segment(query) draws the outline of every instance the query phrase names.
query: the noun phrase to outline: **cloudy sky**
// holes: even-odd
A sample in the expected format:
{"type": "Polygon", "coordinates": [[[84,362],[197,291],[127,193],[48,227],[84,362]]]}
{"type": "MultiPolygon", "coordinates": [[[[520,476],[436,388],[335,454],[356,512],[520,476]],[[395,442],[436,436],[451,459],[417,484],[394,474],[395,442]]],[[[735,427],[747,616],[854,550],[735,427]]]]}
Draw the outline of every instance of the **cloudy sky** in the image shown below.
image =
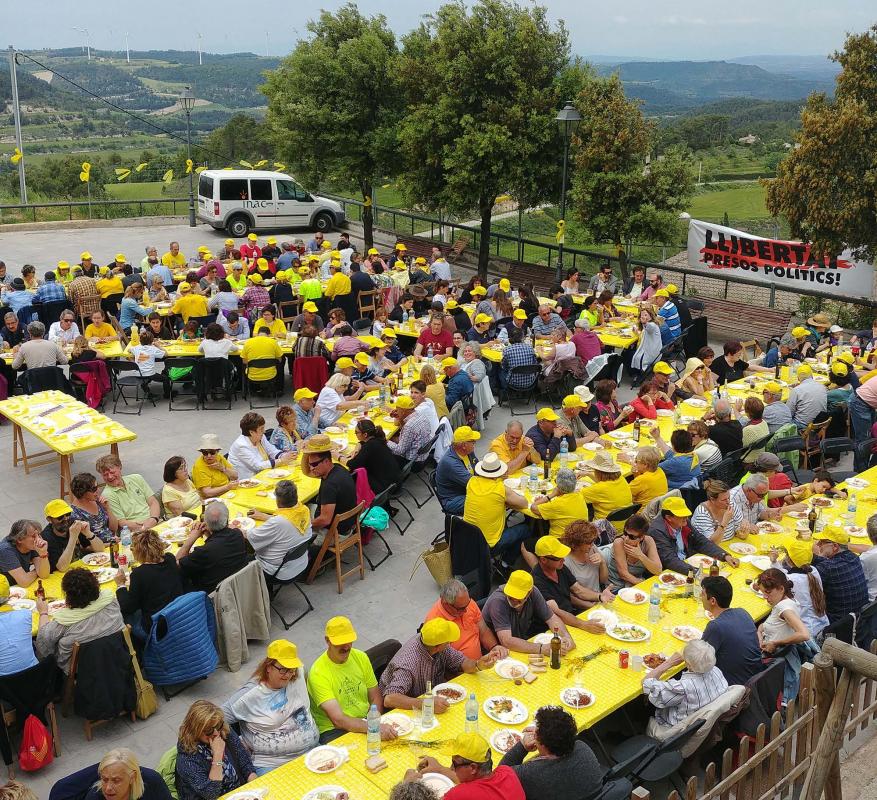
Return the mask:
{"type": "MultiPolygon", "coordinates": [[[[877,20],[877,7],[862,0],[700,0],[616,0],[610,3],[587,0],[543,0],[554,19],[564,19],[570,30],[574,52],[584,55],[604,54],[631,57],[706,60],[767,53],[821,55],[841,47],[847,31],[863,31],[877,20]]],[[[158,0],[142,3],[131,0],[37,0],[13,4],[6,0],[3,15],[5,42],[21,49],[73,46],[84,42],[86,28],[93,47],[123,49],[127,31],[132,49],[196,49],[199,32],[205,51],[228,52],[247,50],[265,54],[274,55],[284,55],[304,33],[307,20],[320,8],[336,9],[341,0],[327,0],[318,4],[264,0],[213,0],[201,3],[158,0]]],[[[422,15],[435,9],[440,0],[409,0],[403,3],[362,0],[357,4],[364,13],[384,13],[399,34],[415,26],[422,15]]]]}

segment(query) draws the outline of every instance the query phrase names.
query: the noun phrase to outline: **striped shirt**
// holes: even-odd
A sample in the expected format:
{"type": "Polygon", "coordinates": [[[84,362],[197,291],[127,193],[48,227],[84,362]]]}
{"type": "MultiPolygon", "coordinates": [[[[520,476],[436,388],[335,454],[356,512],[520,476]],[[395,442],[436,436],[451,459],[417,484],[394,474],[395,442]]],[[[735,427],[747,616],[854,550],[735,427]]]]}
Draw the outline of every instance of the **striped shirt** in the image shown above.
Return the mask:
{"type": "Polygon", "coordinates": [[[729,496],[730,505],[735,511],[735,518],[739,512],[740,518],[754,525],[758,523],[761,513],[766,510],[765,502],[759,501],[754,504],[750,504],[746,496],[742,484],[731,488],[729,496]]]}
{"type": "Polygon", "coordinates": [[[670,338],[674,340],[680,336],[682,331],[682,327],[677,308],[673,303],[668,300],[664,304],[658,311],[658,316],[662,318],[668,330],[670,338]]]}
{"type": "Polygon", "coordinates": [[[660,725],[672,727],[711,702],[719,698],[728,688],[728,684],[722,673],[716,666],[704,674],[687,671],[682,673],[677,680],[666,681],[650,678],[643,679],[643,691],[649,701],[656,709],[655,719],[660,725]]]}
{"type": "Polygon", "coordinates": [[[396,654],[387,666],[379,682],[379,687],[382,698],[392,693],[410,697],[418,697],[426,691],[428,681],[434,686],[461,673],[465,658],[464,654],[450,646],[433,655],[425,648],[418,633],[409,639],[396,654]]]}
{"type": "Polygon", "coordinates": [[[402,459],[424,461],[428,457],[428,453],[418,458],[418,450],[431,439],[429,415],[424,414],[412,413],[405,419],[400,431],[398,441],[391,440],[387,442],[388,446],[393,453],[402,459]]]}
{"type": "MultiPolygon", "coordinates": [[[[715,532],[717,525],[717,521],[711,514],[704,503],[700,503],[695,510],[691,518],[690,525],[706,537],[711,538],[715,532]]],[[[724,531],[722,539],[724,541],[732,539],[743,521],[743,515],[742,511],[738,505],[732,505],[733,512],[733,516],[724,531]]]]}

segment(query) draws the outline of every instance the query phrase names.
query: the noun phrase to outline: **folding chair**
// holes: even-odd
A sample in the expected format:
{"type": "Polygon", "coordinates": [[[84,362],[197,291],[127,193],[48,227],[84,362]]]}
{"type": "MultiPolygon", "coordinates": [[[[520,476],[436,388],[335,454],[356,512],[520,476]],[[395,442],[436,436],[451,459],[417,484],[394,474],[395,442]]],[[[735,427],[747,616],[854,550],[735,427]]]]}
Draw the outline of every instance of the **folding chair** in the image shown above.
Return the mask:
{"type": "Polygon", "coordinates": [[[423,507],[431,500],[434,495],[433,489],[429,481],[429,475],[430,463],[435,463],[432,457],[432,452],[440,434],[438,428],[436,432],[428,442],[424,443],[417,453],[417,457],[428,456],[422,460],[415,459],[412,468],[412,476],[425,486],[429,494],[425,501],[420,502],[412,492],[406,486],[406,490],[412,498],[419,509],[423,507]]]}
{"type": "Polygon", "coordinates": [[[252,360],[244,365],[243,387],[244,395],[249,400],[249,409],[262,408],[270,408],[276,406],[281,393],[278,386],[279,375],[282,374],[283,362],[270,358],[252,360]],[[273,401],[270,405],[253,405],[253,390],[258,387],[270,389],[270,395],[273,401]],[[266,380],[252,378],[252,371],[266,368],[275,367],[278,374],[266,380]]]}
{"type": "MultiPolygon", "coordinates": [[[[370,567],[371,571],[375,571],[375,569],[387,560],[393,553],[388,543],[384,537],[382,531],[372,528],[373,535],[380,539],[386,549],[386,553],[378,560],[373,562],[366,551],[364,555],[370,567]]],[[[371,509],[380,507],[385,509],[390,503],[390,492],[392,487],[388,487],[374,498],[371,503],[362,516],[363,520],[371,509]]],[[[393,518],[390,516],[390,522],[395,524],[393,518]]]]}
{"type": "Polygon", "coordinates": [[[201,397],[203,390],[202,386],[203,376],[203,358],[191,357],[168,358],[165,363],[165,372],[167,376],[170,390],[168,411],[181,410],[199,410],[201,397]],[[173,368],[191,368],[190,372],[177,378],[172,378],[169,371],[173,368]],[[194,400],[194,407],[174,405],[175,396],[183,399],[188,398],[194,400]],[[192,385],[191,389],[186,388],[188,384],[192,385]],[[181,389],[175,389],[178,385],[181,389]]]}
{"type": "MultiPolygon", "coordinates": [[[[624,522],[634,514],[638,512],[641,506],[639,503],[634,503],[625,507],[617,509],[609,514],[606,518],[608,522],[624,522]]],[[[589,510],[591,507],[589,504],[589,510]]]]}
{"type": "Polygon", "coordinates": [[[854,468],[858,473],[874,465],[877,460],[877,454],[875,454],[874,449],[877,445],[877,438],[869,438],[857,443],[856,442],[854,458],[854,468]]]}
{"type": "Polygon", "coordinates": [[[360,291],[357,296],[358,309],[361,317],[373,320],[377,305],[376,298],[378,295],[378,290],[369,290],[365,291],[360,291]]]}
{"type": "Polygon", "coordinates": [[[42,303],[35,306],[39,317],[48,330],[53,323],[58,322],[62,313],[70,308],[70,303],[66,300],[60,300],[46,303],[42,303]]]}
{"type": "Polygon", "coordinates": [[[303,301],[299,299],[300,300],[286,301],[281,302],[278,306],[278,310],[279,318],[285,323],[290,323],[299,315],[301,306],[303,305],[303,301]]]}
{"type": "Polygon", "coordinates": [[[401,647],[401,643],[397,640],[393,639],[389,639],[381,642],[365,651],[374,672],[376,679],[379,680],[387,666],[401,647]]]}
{"type": "Polygon", "coordinates": [[[106,363],[110,371],[112,382],[113,414],[141,414],[144,400],[149,399],[153,407],[156,407],[156,403],[143,389],[143,377],[136,363],[122,358],[118,359],[108,359],[106,363]],[[130,400],[137,404],[136,411],[127,410],[130,400]],[[118,410],[118,399],[122,399],[126,410],[118,410]],[[131,388],[135,389],[133,397],[126,391],[131,388]]]}
{"type": "Polygon", "coordinates": [[[365,335],[371,328],[373,324],[372,319],[365,317],[352,322],[352,327],[356,335],[365,335]]]}
{"type": "Polygon", "coordinates": [[[222,408],[222,406],[208,405],[208,397],[215,402],[217,394],[224,395],[226,404],[223,408],[230,410],[232,406],[232,399],[237,397],[235,367],[228,358],[202,358],[201,363],[201,389],[200,402],[203,410],[212,410],[222,408]]]}
{"type": "Polygon", "coordinates": [[[292,625],[314,610],[312,602],[296,580],[301,577],[301,573],[289,579],[281,579],[277,577],[287,563],[291,562],[303,556],[308,550],[312,540],[308,539],[286,552],[282,561],[275,572],[271,575],[264,573],[271,603],[271,608],[280,620],[285,630],[289,630],[292,625]],[[282,588],[289,585],[293,586],[302,596],[307,604],[307,608],[289,622],[279,611],[275,602],[282,588]]]}
{"type": "Polygon", "coordinates": [[[508,380],[519,378],[530,384],[525,388],[499,388],[498,403],[502,407],[504,397],[508,404],[511,416],[533,414],[536,409],[536,389],[542,370],[541,365],[536,364],[512,367],[509,373],[508,380]],[[525,405],[521,411],[516,410],[513,402],[515,398],[524,400],[525,405]],[[533,406],[533,413],[528,409],[531,401],[533,406]]]}
{"type": "Polygon", "coordinates": [[[358,571],[362,581],[365,577],[363,548],[361,538],[360,517],[364,507],[364,503],[360,503],[351,510],[343,514],[337,514],[332,522],[317,556],[314,561],[306,580],[307,584],[312,584],[318,571],[323,567],[326,554],[331,553],[334,558],[338,594],[343,593],[343,580],[358,571]],[[358,559],[353,568],[346,572],[342,572],[342,554],[352,547],[358,547],[358,559]],[[339,534],[339,524],[350,519],[354,519],[352,531],[343,537],[339,534]]]}
{"type": "Polygon", "coordinates": [[[821,462],[821,443],[825,438],[831,419],[829,418],[817,422],[815,421],[808,424],[804,429],[801,434],[804,444],[802,451],[803,459],[802,469],[812,469],[814,465],[812,462],[819,456],[821,462]]]}
{"type": "Polygon", "coordinates": [[[404,485],[411,474],[414,462],[410,461],[406,461],[402,468],[398,481],[389,487],[390,497],[397,502],[408,515],[410,520],[403,526],[400,526],[398,522],[395,518],[391,518],[396,525],[400,535],[403,536],[413,522],[413,514],[401,498],[401,493],[404,489],[413,499],[413,494],[404,485]]]}

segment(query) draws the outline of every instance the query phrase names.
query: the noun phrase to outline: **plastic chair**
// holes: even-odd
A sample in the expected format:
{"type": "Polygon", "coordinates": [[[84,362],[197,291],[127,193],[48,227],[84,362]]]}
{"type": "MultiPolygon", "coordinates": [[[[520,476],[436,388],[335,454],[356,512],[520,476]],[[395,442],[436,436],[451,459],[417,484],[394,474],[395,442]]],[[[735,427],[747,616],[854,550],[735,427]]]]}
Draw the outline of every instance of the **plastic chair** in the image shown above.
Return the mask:
{"type": "Polygon", "coordinates": [[[331,553],[334,558],[338,594],[343,593],[343,583],[345,578],[358,571],[362,581],[365,576],[363,550],[361,537],[360,518],[364,508],[364,504],[360,503],[351,510],[342,514],[336,514],[327,532],[321,547],[308,574],[306,582],[312,584],[318,571],[323,567],[326,554],[331,553]],[[352,569],[342,573],[342,554],[352,547],[358,547],[358,559],[352,569]],[[339,531],[340,524],[350,519],[354,519],[353,528],[349,533],[342,537],[339,531]]]}
{"type": "Polygon", "coordinates": [[[281,579],[277,577],[286,564],[303,556],[308,550],[312,539],[308,539],[288,551],[284,556],[283,560],[275,572],[271,575],[265,573],[265,578],[271,602],[271,608],[278,617],[286,630],[309,613],[315,609],[308,596],[297,582],[302,573],[289,579],[281,579]],[[274,604],[282,588],[289,585],[293,586],[302,596],[306,602],[307,608],[291,621],[287,621],[274,604]]]}
{"type": "Polygon", "coordinates": [[[376,678],[379,680],[389,663],[401,647],[401,643],[397,640],[393,639],[387,639],[370,648],[365,651],[374,672],[376,678]]]}
{"type": "Polygon", "coordinates": [[[39,317],[47,329],[54,323],[59,321],[62,312],[70,308],[70,303],[66,300],[58,300],[39,304],[34,307],[37,311],[39,317]]]}
{"type": "Polygon", "coordinates": [[[877,444],[877,438],[870,438],[870,437],[860,442],[857,442],[855,446],[854,463],[854,468],[858,473],[874,465],[877,460],[877,454],[874,453],[874,449],[877,444]]]}
{"type": "Polygon", "coordinates": [[[74,397],[75,395],[72,385],[60,366],[48,366],[28,369],[20,374],[19,383],[24,390],[25,394],[32,394],[37,392],[55,389],[62,391],[74,397]]]}
{"type": "Polygon", "coordinates": [[[617,509],[609,514],[606,518],[608,522],[624,522],[634,514],[638,512],[641,506],[639,503],[634,503],[625,507],[617,509]]]}
{"type": "Polygon", "coordinates": [[[511,416],[531,414],[530,403],[532,403],[534,413],[536,408],[536,389],[542,369],[540,364],[514,366],[509,372],[508,380],[519,378],[529,381],[529,385],[524,388],[515,388],[511,387],[499,389],[498,404],[502,406],[504,398],[507,402],[511,416]],[[522,399],[525,404],[522,410],[515,410],[514,399],[522,399]]]}
{"type": "Polygon", "coordinates": [[[637,781],[651,783],[670,778],[679,792],[685,792],[677,773],[684,760],[681,751],[683,747],[700,729],[706,723],[705,719],[699,719],[678,733],[662,741],[646,735],[641,735],[630,737],[612,751],[612,757],[617,763],[630,760],[634,762],[629,768],[628,775],[635,777],[637,781]],[[638,762],[631,757],[648,744],[655,744],[654,750],[638,762]]]}

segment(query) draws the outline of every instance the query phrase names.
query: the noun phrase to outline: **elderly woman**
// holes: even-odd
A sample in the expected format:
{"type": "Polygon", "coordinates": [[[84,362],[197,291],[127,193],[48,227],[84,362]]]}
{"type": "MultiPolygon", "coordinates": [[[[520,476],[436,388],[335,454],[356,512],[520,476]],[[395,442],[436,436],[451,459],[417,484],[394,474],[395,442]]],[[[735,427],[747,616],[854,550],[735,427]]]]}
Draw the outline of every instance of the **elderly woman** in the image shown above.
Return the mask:
{"type": "Polygon", "coordinates": [[[420,371],[420,379],[426,386],[426,397],[432,401],[439,419],[449,416],[449,411],[445,399],[445,388],[444,384],[437,381],[435,369],[430,365],[424,365],[420,371]]]}
{"type": "Polygon", "coordinates": [[[690,520],[690,525],[703,535],[718,544],[733,538],[743,523],[743,516],[739,506],[730,506],[730,489],[724,482],[716,479],[709,479],[704,481],[703,487],[708,499],[697,506],[690,520]]]}
{"type": "Polygon", "coordinates": [[[576,355],[575,343],[571,341],[569,336],[570,332],[565,326],[555,329],[551,334],[551,343],[549,351],[546,353],[543,359],[544,374],[547,376],[552,374],[563,360],[574,358],[576,355]]]}
{"type": "Polygon", "coordinates": [[[687,359],[684,371],[680,377],[678,388],[680,388],[689,395],[699,397],[704,397],[708,390],[706,382],[706,376],[710,371],[700,358],[693,357],[687,359]]]}
{"type": "MultiPolygon", "coordinates": [[[[51,620],[40,625],[36,643],[37,654],[41,659],[53,653],[58,666],[67,674],[74,642],[81,644],[121,631],[124,626],[122,614],[114,592],[107,590],[101,591],[96,575],[87,569],[75,568],[64,574],[61,585],[66,607],[55,612],[51,620]]],[[[48,618],[48,608],[45,601],[37,599],[37,608],[42,623],[43,617],[48,618]]]]}
{"type": "Polygon", "coordinates": [[[152,627],[152,616],[185,592],[176,558],[166,551],[166,545],[159,535],[150,528],[133,534],[131,548],[132,555],[138,564],[127,576],[121,567],[114,578],[117,585],[116,598],[123,617],[132,624],[132,630],[138,640],[144,643],[152,627]]]}
{"type": "Polygon", "coordinates": [[[635,585],[651,575],[656,575],[661,572],[662,566],[654,539],[648,532],[649,521],[641,514],[634,514],[624,524],[622,533],[612,542],[607,561],[608,584],[615,593],[622,588],[635,585]]]}
{"type": "Polygon", "coordinates": [[[250,754],[234,731],[230,729],[223,716],[223,711],[213,703],[205,700],[198,700],[192,704],[179,729],[175,775],[175,782],[179,800],[215,800],[222,795],[239,788],[257,777],[250,754]]]}
{"type": "Polygon", "coordinates": [[[473,401],[478,411],[479,415],[483,419],[487,418],[496,401],[490,387],[487,368],[481,357],[481,346],[476,342],[469,341],[463,347],[461,369],[468,374],[474,386],[473,401]]]}
{"type": "MultiPolygon", "coordinates": [[[[765,405],[760,398],[750,396],[745,399],[743,407],[747,422],[743,427],[742,442],[743,447],[751,447],[755,444],[764,440],[770,436],[768,424],[763,418],[765,405]]],[[[753,464],[759,455],[764,451],[763,447],[751,449],[746,455],[746,464],[753,464]]]]}
{"type": "Polygon", "coordinates": [[[617,383],[611,379],[603,379],[595,383],[594,388],[595,406],[599,415],[600,425],[603,431],[607,433],[622,425],[626,424],[632,412],[632,407],[628,405],[621,409],[617,399],[617,383]]]}
{"type": "Polygon", "coordinates": [[[202,434],[198,449],[200,454],[193,465],[192,480],[195,486],[204,498],[218,497],[228,491],[236,488],[238,484],[238,475],[230,463],[222,453],[218,436],[212,433],[202,434]]]}
{"type": "Polygon", "coordinates": [[[360,419],[357,423],[354,432],[359,445],[356,451],[346,463],[347,469],[351,471],[362,467],[365,471],[372,491],[377,495],[398,482],[401,476],[401,468],[394,454],[387,445],[385,434],[382,428],[369,419],[360,419]]]}
{"type": "Polygon", "coordinates": [[[273,430],[269,442],[281,453],[296,453],[298,445],[302,440],[302,436],[297,429],[297,421],[295,409],[288,405],[281,405],[276,412],[277,427],[273,430]]]}
{"type": "Polygon", "coordinates": [[[640,377],[659,359],[662,347],[661,335],[656,313],[650,306],[644,305],[640,310],[638,318],[638,326],[640,333],[639,343],[631,359],[631,372],[640,377]]]}
{"type": "Polygon", "coordinates": [[[325,343],[318,335],[317,326],[304,324],[299,332],[293,350],[293,354],[294,358],[307,357],[322,357],[328,360],[330,355],[325,343]]]}
{"type": "MultiPolygon", "coordinates": [[[[97,779],[84,794],[78,795],[81,800],[171,800],[171,794],[161,775],[156,771],[146,768],[141,768],[135,754],[127,748],[116,748],[107,752],[98,764],[87,767],[71,776],[68,780],[80,785],[78,780],[81,776],[83,783],[97,779]]],[[[56,794],[53,788],[52,797],[56,794]]]]}
{"type": "Polygon", "coordinates": [[[558,538],[562,537],[568,525],[578,520],[588,519],[588,509],[576,485],[576,476],[573,470],[563,467],[556,473],[556,488],[547,495],[537,495],[530,504],[530,510],[534,517],[549,521],[548,533],[558,538]]]}
{"type": "Polygon", "coordinates": [[[267,328],[271,336],[278,339],[284,339],[287,335],[287,330],[286,325],[283,320],[277,318],[276,308],[272,303],[263,307],[260,313],[260,317],[256,322],[253,329],[253,335],[258,334],[261,329],[267,328]]]}
{"type": "Polygon", "coordinates": [[[561,542],[570,548],[570,553],[564,558],[564,564],[572,573],[576,582],[598,594],[608,581],[608,573],[607,564],[596,544],[601,533],[594,524],[583,519],[578,519],[568,524],[560,538],[561,542]]]}
{"type": "Polygon", "coordinates": [[[345,311],[338,307],[330,309],[328,313],[328,320],[324,329],[321,333],[322,338],[331,338],[335,329],[343,327],[347,325],[345,311]]]}
{"type": "Polygon", "coordinates": [[[642,506],[654,498],[662,496],[668,492],[667,476],[659,466],[662,457],[660,451],[652,446],[642,446],[637,451],[631,469],[631,474],[634,476],[630,482],[630,486],[633,502],[642,506]]]}
{"type": "Polygon", "coordinates": [[[164,484],[161,495],[162,502],[167,512],[174,516],[185,514],[197,516],[202,509],[203,501],[201,495],[190,478],[185,459],[180,456],[173,456],[165,463],[163,473],[164,484]]]}
{"type": "Polygon", "coordinates": [[[675,654],[658,667],[650,671],[643,680],[643,692],[656,710],[655,716],[648,723],[647,734],[660,740],[666,738],[673,726],[685,720],[704,706],[719,698],[728,688],[728,683],[722,673],[716,666],[715,650],[708,642],[694,639],[686,644],[681,654],[675,654]],[[670,681],[660,680],[663,674],[684,661],[687,668],[678,678],[670,681]]]}
{"type": "Polygon", "coordinates": [[[41,536],[42,525],[32,520],[22,519],[14,522],[7,537],[0,544],[0,574],[4,575],[8,581],[22,587],[29,586],[39,579],[46,579],[50,573],[50,566],[47,543],[41,536]]]}
{"type": "Polygon", "coordinates": [[[703,470],[710,470],[722,461],[721,449],[709,437],[709,429],[702,420],[697,420],[690,423],[687,428],[692,440],[694,451],[703,470]]]}
{"type": "Polygon", "coordinates": [[[168,301],[169,296],[163,284],[163,280],[161,276],[156,274],[152,278],[148,290],[148,296],[150,303],[168,301]]]}
{"type": "Polygon", "coordinates": [[[222,711],[228,724],[239,723],[244,744],[252,755],[257,773],[262,774],[306,752],[318,744],[319,736],[317,727],[311,714],[303,663],[298,656],[296,645],[289,640],[274,640],[268,645],[266,657],[259,665],[248,682],[222,705],[222,711]]]}
{"type": "Polygon", "coordinates": [[[291,461],[295,455],[290,452],[282,453],[265,438],[265,420],[260,414],[251,411],[246,413],[240,420],[241,435],[236,438],[229,449],[228,459],[231,466],[236,472],[239,480],[249,478],[261,471],[291,461]]]}
{"type": "Polygon", "coordinates": [[[351,376],[336,372],[328,380],[318,395],[317,404],[321,410],[319,426],[323,428],[334,425],[339,418],[348,410],[365,408],[368,402],[360,399],[365,387],[360,385],[354,393],[345,398],[345,392],[351,384],[351,376]]]}
{"type": "Polygon", "coordinates": [[[70,503],[72,510],[72,520],[86,521],[92,533],[98,536],[104,543],[109,543],[117,533],[119,528],[118,520],[109,508],[106,500],[104,499],[93,475],[89,473],[79,473],[71,479],[71,492],[73,497],[70,503]]]}
{"type": "Polygon", "coordinates": [[[126,334],[130,334],[131,327],[136,321],[137,315],[144,318],[150,313],[150,309],[140,304],[143,294],[143,289],[142,285],[138,283],[134,283],[126,288],[121,303],[119,317],[119,321],[120,325],[126,334]]]}

